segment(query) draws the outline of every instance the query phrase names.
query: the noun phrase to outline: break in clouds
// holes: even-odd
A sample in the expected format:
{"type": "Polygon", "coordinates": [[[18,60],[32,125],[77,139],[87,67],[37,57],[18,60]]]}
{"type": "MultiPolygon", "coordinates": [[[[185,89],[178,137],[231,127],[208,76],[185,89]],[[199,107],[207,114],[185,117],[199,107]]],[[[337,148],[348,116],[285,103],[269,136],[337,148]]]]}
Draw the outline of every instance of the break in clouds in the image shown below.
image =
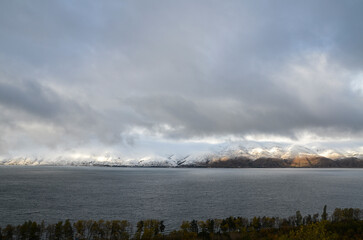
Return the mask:
{"type": "Polygon", "coordinates": [[[171,147],[182,149],[205,144],[231,140],[304,141],[340,141],[361,142],[363,130],[363,30],[362,1],[141,1],[7,1],[0,2],[0,155],[4,157],[68,151],[101,152],[124,149],[130,151],[140,145],[151,151],[171,147]]]}

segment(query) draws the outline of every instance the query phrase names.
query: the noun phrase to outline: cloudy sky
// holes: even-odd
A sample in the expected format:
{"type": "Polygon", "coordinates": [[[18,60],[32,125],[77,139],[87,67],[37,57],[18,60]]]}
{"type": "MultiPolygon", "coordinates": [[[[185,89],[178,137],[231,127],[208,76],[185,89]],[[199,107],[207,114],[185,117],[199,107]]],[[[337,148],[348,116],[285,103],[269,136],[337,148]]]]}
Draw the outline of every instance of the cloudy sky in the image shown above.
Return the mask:
{"type": "Polygon", "coordinates": [[[363,1],[314,0],[296,1],[281,0],[241,1],[166,0],[144,1],[39,1],[3,0],[0,4],[0,157],[7,157],[55,153],[96,154],[112,151],[122,153],[145,151],[184,151],[201,148],[213,143],[244,140],[293,142],[304,143],[314,141],[361,143],[363,138],[363,1]]]}

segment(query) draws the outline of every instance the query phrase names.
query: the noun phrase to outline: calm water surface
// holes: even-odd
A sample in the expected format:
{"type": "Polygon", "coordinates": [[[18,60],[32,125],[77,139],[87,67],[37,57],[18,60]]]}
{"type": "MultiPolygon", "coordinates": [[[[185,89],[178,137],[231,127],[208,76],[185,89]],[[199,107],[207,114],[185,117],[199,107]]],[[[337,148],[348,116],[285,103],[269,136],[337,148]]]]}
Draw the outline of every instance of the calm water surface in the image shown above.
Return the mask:
{"type": "Polygon", "coordinates": [[[336,207],[344,207],[363,208],[363,169],[179,169],[157,168],[112,168],[90,167],[11,167],[1,166],[0,171],[0,226],[22,223],[27,220],[44,220],[49,223],[67,219],[73,220],[86,219],[127,219],[134,223],[138,220],[151,218],[165,220],[166,226],[170,228],[178,227],[182,220],[217,218],[224,218],[230,216],[239,216],[250,217],[260,215],[277,216],[286,217],[294,214],[296,210],[300,210],[304,214],[320,212],[326,203],[330,212],[336,207]]]}

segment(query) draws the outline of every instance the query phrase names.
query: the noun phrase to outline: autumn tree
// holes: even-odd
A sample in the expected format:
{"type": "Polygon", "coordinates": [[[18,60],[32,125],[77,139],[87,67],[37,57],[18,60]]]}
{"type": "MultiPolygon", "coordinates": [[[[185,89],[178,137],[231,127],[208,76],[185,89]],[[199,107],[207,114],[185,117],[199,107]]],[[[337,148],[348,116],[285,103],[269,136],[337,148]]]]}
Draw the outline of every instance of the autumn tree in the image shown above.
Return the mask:
{"type": "Polygon", "coordinates": [[[296,211],[296,226],[298,226],[302,225],[302,222],[303,218],[300,211],[296,211]]]}
{"type": "Polygon", "coordinates": [[[15,229],[12,225],[8,225],[3,229],[2,234],[2,236],[4,240],[12,240],[13,238],[14,233],[15,229]]]}
{"type": "Polygon", "coordinates": [[[321,215],[322,220],[327,220],[328,216],[326,209],[327,211],[327,205],[325,205],[323,209],[322,217],[321,215]]]}

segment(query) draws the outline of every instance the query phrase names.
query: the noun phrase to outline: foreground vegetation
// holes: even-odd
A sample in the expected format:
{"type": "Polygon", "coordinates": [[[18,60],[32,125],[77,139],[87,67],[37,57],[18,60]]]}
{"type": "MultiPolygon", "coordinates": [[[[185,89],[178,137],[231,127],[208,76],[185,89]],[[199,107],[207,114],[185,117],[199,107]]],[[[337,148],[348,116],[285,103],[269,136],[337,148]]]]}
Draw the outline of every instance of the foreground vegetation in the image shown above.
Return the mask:
{"type": "Polygon", "coordinates": [[[38,240],[42,239],[57,240],[100,240],[107,239],[111,240],[146,239],[176,240],[199,239],[207,240],[220,239],[273,239],[280,240],[295,239],[299,240],[358,239],[363,239],[363,221],[362,219],[363,211],[359,209],[343,209],[337,208],[331,216],[328,216],[325,206],[321,215],[317,214],[304,216],[298,210],[295,215],[286,218],[268,217],[255,217],[251,219],[239,217],[231,217],[224,219],[209,219],[205,221],[199,221],[195,220],[183,222],[178,230],[166,230],[163,221],[155,220],[149,220],[139,221],[134,228],[131,223],[125,220],[99,221],[87,220],[89,221],[80,220],[72,223],[68,220],[54,224],[37,223],[32,221],[28,221],[21,225],[16,226],[8,225],[0,230],[0,240],[38,240]]]}

